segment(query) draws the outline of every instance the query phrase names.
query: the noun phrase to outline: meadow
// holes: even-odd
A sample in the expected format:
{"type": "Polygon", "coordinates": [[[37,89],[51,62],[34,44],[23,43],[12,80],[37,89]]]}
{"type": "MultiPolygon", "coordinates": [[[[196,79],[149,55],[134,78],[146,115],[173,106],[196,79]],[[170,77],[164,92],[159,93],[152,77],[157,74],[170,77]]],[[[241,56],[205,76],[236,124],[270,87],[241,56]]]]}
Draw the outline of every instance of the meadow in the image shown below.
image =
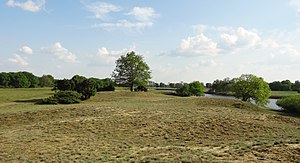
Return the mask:
{"type": "Polygon", "coordinates": [[[288,115],[282,112],[271,110],[238,100],[226,99],[216,99],[201,97],[179,97],[168,95],[170,90],[152,90],[148,92],[138,93],[125,90],[118,90],[114,92],[102,92],[88,100],[79,104],[65,105],[38,105],[34,103],[54,93],[48,89],[0,89],[0,162],[132,162],[197,162],[201,161],[232,162],[295,162],[300,160],[300,117],[288,115]]]}

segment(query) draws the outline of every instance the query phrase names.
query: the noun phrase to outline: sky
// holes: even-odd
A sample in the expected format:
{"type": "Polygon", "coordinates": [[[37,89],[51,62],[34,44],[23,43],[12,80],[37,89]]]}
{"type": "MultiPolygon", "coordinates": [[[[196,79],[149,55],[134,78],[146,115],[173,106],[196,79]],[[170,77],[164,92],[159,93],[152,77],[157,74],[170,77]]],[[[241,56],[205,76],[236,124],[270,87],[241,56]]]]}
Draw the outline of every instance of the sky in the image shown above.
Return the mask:
{"type": "Polygon", "coordinates": [[[106,78],[110,77],[115,67],[115,62],[121,55],[125,55],[131,51],[135,51],[137,55],[142,55],[152,71],[152,80],[156,82],[189,82],[193,81],[212,82],[217,79],[231,78],[238,77],[243,74],[253,74],[260,77],[269,82],[289,79],[293,82],[300,79],[300,0],[189,0],[180,0],[176,1],[166,0],[108,0],[104,1],[98,0],[2,0],[0,4],[0,72],[28,71],[38,76],[45,74],[50,74],[57,78],[70,78],[76,74],[88,77],[106,78]]]}

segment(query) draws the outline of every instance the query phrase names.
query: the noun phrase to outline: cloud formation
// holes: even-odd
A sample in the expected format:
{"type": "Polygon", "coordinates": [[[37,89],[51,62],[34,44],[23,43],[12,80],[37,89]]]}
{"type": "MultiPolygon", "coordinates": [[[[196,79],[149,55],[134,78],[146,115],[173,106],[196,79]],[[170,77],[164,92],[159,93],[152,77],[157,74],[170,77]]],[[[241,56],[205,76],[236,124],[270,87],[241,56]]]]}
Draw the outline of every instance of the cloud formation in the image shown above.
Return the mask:
{"type": "Polygon", "coordinates": [[[153,8],[149,7],[134,7],[127,15],[133,16],[137,21],[142,22],[152,22],[154,18],[158,16],[153,8]]]}
{"type": "Polygon", "coordinates": [[[10,7],[17,7],[22,9],[23,10],[33,12],[38,12],[42,10],[45,6],[46,2],[46,0],[28,0],[24,2],[20,2],[15,0],[8,0],[7,5],[10,7]]]}
{"type": "Polygon", "coordinates": [[[78,62],[77,59],[76,55],[71,52],[67,49],[62,46],[60,42],[56,42],[53,46],[49,47],[41,48],[41,51],[42,53],[51,54],[55,56],[60,60],[65,61],[63,62],[68,62],[73,63],[78,62]]]}
{"type": "Polygon", "coordinates": [[[13,58],[9,58],[8,61],[10,62],[24,67],[29,65],[29,64],[24,58],[17,54],[16,55],[15,53],[13,58]]]}
{"type": "Polygon", "coordinates": [[[194,36],[192,36],[182,40],[181,42],[180,49],[180,53],[184,53],[184,54],[193,56],[194,55],[200,56],[207,55],[214,55],[218,53],[220,51],[217,46],[219,44],[206,37],[202,32],[201,34],[194,36]]]}
{"type": "Polygon", "coordinates": [[[104,20],[106,19],[108,14],[112,12],[117,12],[121,11],[122,8],[116,5],[110,3],[100,2],[93,3],[91,4],[87,4],[83,1],[80,2],[85,5],[86,9],[90,12],[94,14],[94,18],[104,20]]]}
{"type": "Polygon", "coordinates": [[[109,3],[100,2],[89,4],[88,4],[82,0],[81,2],[86,8],[89,12],[93,13],[95,18],[96,18],[102,21],[99,24],[98,22],[91,26],[91,28],[101,28],[108,31],[118,30],[119,29],[124,30],[122,29],[131,30],[139,30],[147,28],[153,26],[155,18],[159,16],[153,8],[149,7],[134,7],[130,10],[128,11],[120,12],[123,10],[122,7],[109,3]],[[108,19],[107,19],[111,13],[116,13],[117,15],[114,20],[108,19]]]}
{"type": "Polygon", "coordinates": [[[20,48],[19,51],[20,53],[25,54],[29,54],[29,55],[33,53],[33,51],[30,47],[26,46],[24,46],[20,48]]]}
{"type": "Polygon", "coordinates": [[[127,54],[127,53],[135,50],[135,47],[129,48],[130,49],[125,48],[121,50],[114,50],[110,51],[106,48],[104,47],[102,47],[98,49],[98,58],[99,56],[101,60],[108,64],[112,64],[115,63],[116,60],[122,55],[127,54]]]}

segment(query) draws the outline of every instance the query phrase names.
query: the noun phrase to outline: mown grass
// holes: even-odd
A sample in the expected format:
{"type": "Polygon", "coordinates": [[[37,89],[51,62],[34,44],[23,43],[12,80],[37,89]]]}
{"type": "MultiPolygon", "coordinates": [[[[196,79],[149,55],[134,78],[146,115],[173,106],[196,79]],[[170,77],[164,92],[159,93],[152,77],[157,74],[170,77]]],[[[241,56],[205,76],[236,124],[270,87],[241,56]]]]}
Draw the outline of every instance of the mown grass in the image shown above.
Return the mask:
{"type": "MultiPolygon", "coordinates": [[[[72,105],[35,105],[29,102],[20,102],[7,101],[7,103],[16,103],[10,107],[6,106],[0,106],[0,154],[0,162],[76,162],[132,162],[178,162],[182,161],[193,162],[207,161],[228,162],[281,162],[294,162],[300,159],[300,118],[283,116],[271,111],[246,103],[237,100],[223,99],[214,99],[202,97],[188,97],[184,98],[166,95],[164,90],[157,91],[151,90],[146,93],[133,93],[122,90],[114,92],[107,92],[99,93],[94,97],[80,104],[72,105]]],[[[28,97],[29,100],[38,97],[28,97]]],[[[46,91],[41,96],[47,95],[46,91]]]]}

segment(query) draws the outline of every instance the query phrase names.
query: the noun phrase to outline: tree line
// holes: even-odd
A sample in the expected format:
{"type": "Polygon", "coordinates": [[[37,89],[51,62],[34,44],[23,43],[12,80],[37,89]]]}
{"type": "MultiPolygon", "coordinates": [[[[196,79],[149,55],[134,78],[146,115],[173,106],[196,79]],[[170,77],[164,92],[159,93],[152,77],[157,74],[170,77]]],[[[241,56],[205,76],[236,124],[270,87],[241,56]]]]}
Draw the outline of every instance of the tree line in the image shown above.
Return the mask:
{"type": "MultiPolygon", "coordinates": [[[[217,79],[212,83],[206,83],[206,88],[209,88],[209,92],[211,93],[222,94],[229,94],[233,92],[233,86],[236,81],[237,78],[229,79],[231,78],[226,78],[222,80],[217,79]]],[[[269,83],[268,84],[271,90],[274,91],[296,91],[300,92],[300,83],[298,80],[293,83],[289,80],[285,80],[281,81],[276,81],[269,83]]]]}
{"type": "Polygon", "coordinates": [[[55,83],[55,80],[53,76],[49,75],[44,75],[40,77],[36,76],[29,72],[1,72],[0,75],[0,87],[3,88],[28,88],[47,87],[53,87],[55,83]]]}

